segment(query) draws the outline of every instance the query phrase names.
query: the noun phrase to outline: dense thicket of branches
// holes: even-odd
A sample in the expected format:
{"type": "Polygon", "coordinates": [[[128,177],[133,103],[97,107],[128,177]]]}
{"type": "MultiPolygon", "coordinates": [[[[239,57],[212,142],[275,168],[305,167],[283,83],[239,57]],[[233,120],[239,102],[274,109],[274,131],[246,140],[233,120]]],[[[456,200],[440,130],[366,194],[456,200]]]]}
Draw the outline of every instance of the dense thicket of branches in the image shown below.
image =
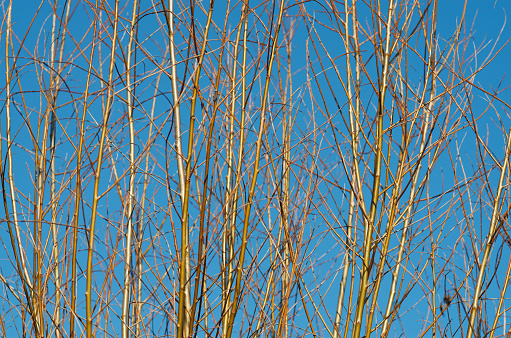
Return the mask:
{"type": "Polygon", "coordinates": [[[511,239],[508,234],[511,127],[504,88],[509,80],[485,69],[509,50],[505,36],[486,41],[474,35],[481,22],[471,26],[466,3],[448,10],[454,29],[440,20],[437,0],[411,1],[212,1],[46,1],[36,4],[4,1],[1,34],[2,53],[0,170],[2,187],[0,278],[1,295],[0,332],[1,336],[68,337],[310,337],[508,337],[511,330],[505,316],[511,301],[507,289],[511,272],[511,239]]]}

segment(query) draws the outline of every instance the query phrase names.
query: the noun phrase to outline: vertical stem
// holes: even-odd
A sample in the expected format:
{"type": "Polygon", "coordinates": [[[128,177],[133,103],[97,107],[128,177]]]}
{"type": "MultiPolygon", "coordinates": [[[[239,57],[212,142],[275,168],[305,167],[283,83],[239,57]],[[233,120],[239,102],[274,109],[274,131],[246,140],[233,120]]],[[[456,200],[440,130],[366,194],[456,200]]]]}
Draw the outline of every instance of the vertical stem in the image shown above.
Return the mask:
{"type": "MultiPolygon", "coordinates": [[[[248,24],[249,0],[243,1],[242,12],[242,20],[244,21],[243,36],[243,56],[241,73],[241,112],[239,142],[238,155],[235,173],[237,174],[232,193],[232,202],[228,229],[224,229],[224,240],[223,249],[226,250],[223,269],[226,271],[222,293],[225,294],[224,300],[224,305],[222,309],[222,337],[228,337],[231,318],[234,313],[231,298],[231,292],[234,281],[234,243],[236,222],[238,211],[238,202],[242,177],[241,173],[244,155],[246,126],[247,84],[246,80],[247,74],[247,58],[248,36],[248,24]]],[[[231,108],[231,128],[234,128],[234,104],[231,108]]]]}
{"type": "MultiPolygon", "coordinates": [[[[291,52],[291,39],[286,41],[287,63],[287,70],[286,89],[284,90],[283,105],[283,125],[282,129],[283,155],[282,181],[283,181],[282,201],[280,222],[281,232],[284,239],[283,243],[278,242],[282,247],[282,272],[281,311],[280,316],[283,323],[283,337],[289,337],[289,322],[288,318],[289,298],[286,291],[290,286],[289,284],[290,280],[289,267],[291,263],[290,256],[290,251],[291,245],[289,237],[290,230],[289,227],[289,210],[290,170],[290,145],[291,123],[292,119],[291,114],[291,110],[287,103],[292,101],[291,52]],[[289,83],[289,88],[290,98],[287,98],[287,86],[289,83]]],[[[291,38],[291,32],[287,35],[291,38]]]]}
{"type": "Polygon", "coordinates": [[[353,338],[360,338],[360,333],[364,309],[366,302],[368,283],[371,268],[370,264],[374,222],[376,217],[379,194],[382,157],[383,131],[383,118],[385,106],[385,95],[387,87],[387,80],[391,50],[390,51],[391,29],[391,25],[394,5],[394,1],[390,0],[388,14],[386,29],[386,40],[384,53],[383,74],[379,90],[378,116],[377,127],[375,138],[374,156],[375,156],[373,169],[374,173],[372,189],[372,196],[370,209],[368,217],[365,221],[364,241],[363,264],[360,280],[360,283],[353,334],[353,338]]]}
{"type": "Polygon", "coordinates": [[[483,258],[480,263],[478,276],[474,292],[474,297],[471,306],[467,332],[467,338],[472,338],[474,330],[475,321],[479,307],[479,299],[481,292],[486,266],[488,262],[491,249],[496,238],[500,215],[502,190],[504,189],[504,181],[509,163],[509,157],[511,153],[511,127],[507,136],[507,143],[504,162],[501,168],[501,173],[494,202],[492,215],[490,223],[490,227],[485,245],[483,258]]]}
{"type": "MultiPolygon", "coordinates": [[[[51,223],[53,239],[53,248],[52,253],[54,269],[55,305],[53,318],[54,324],[56,328],[55,333],[55,338],[60,338],[61,334],[60,329],[60,301],[61,296],[59,256],[58,243],[58,231],[56,223],[57,215],[56,187],[55,166],[55,154],[56,112],[56,98],[58,90],[58,85],[56,82],[54,87],[55,95],[50,90],[50,95],[52,95],[51,109],[50,136],[50,162],[51,184],[50,188],[51,212],[51,223]]],[[[51,59],[50,63],[55,70],[55,46],[56,42],[55,37],[56,15],[57,4],[55,0],[53,6],[52,38],[51,49],[51,59]]],[[[53,87],[53,78],[51,84],[53,87]]],[[[54,76],[52,72],[50,76],[54,76]]]]}
{"type": "MultiPolygon", "coordinates": [[[[406,215],[404,219],[404,223],[400,241],[396,267],[392,273],[392,279],[390,291],[382,327],[382,336],[386,336],[390,328],[392,311],[400,271],[404,255],[405,245],[408,229],[412,220],[412,212],[416,194],[418,181],[422,166],[422,161],[426,148],[428,138],[429,122],[431,114],[434,108],[436,83],[435,60],[435,39],[433,33],[430,38],[430,45],[428,65],[428,74],[427,79],[431,78],[431,88],[428,103],[423,109],[425,113],[422,129],[421,142],[419,152],[415,166],[410,193],[406,209],[406,215]]],[[[435,275],[434,258],[432,268],[434,277],[435,275]]],[[[435,306],[433,306],[433,318],[435,318],[435,306]]],[[[433,327],[433,335],[435,335],[435,324],[433,327]]],[[[436,13],[436,4],[432,12],[436,13]]],[[[434,257],[434,251],[430,254],[434,257]]],[[[432,28],[432,33],[436,30],[432,28]]],[[[426,81],[425,89],[428,85],[426,81]]],[[[424,103],[424,96],[422,99],[424,103]]],[[[433,20],[433,23],[437,21],[433,20]]]]}
{"type": "MultiPolygon", "coordinates": [[[[57,70],[57,76],[53,77],[54,84],[53,88],[51,105],[50,140],[50,149],[51,153],[50,157],[51,175],[51,220],[53,239],[53,247],[52,252],[54,269],[55,305],[54,312],[52,320],[55,326],[55,337],[58,338],[62,337],[61,316],[60,312],[62,295],[61,288],[60,260],[57,220],[57,208],[58,206],[56,192],[56,173],[55,169],[56,135],[56,120],[57,98],[61,83],[61,77],[63,66],[63,55],[66,33],[64,28],[62,34],[59,55],[58,66],[55,65],[56,51],[55,45],[57,40],[55,35],[57,0],[55,0],[53,10],[54,12],[53,17],[51,55],[52,58],[51,63],[52,67],[57,70]]],[[[66,11],[64,22],[64,27],[67,27],[70,9],[70,2],[67,2],[66,11]]]]}
{"type": "Polygon", "coordinates": [[[358,164],[359,123],[360,95],[359,91],[360,73],[358,42],[358,25],[356,17],[356,0],[352,0],[352,5],[351,9],[353,30],[355,62],[356,66],[355,95],[355,104],[353,104],[352,87],[351,81],[352,77],[350,55],[349,16],[348,1],[345,2],[345,36],[344,40],[346,55],[346,62],[347,82],[346,86],[349,103],[350,130],[352,157],[352,172],[349,207],[345,252],[343,262],[343,272],[340,286],[335,319],[334,326],[333,338],[338,338],[341,322],[341,318],[350,265],[354,255],[355,246],[353,244],[353,229],[355,225],[356,199],[356,195],[362,191],[360,185],[361,179],[358,164]],[[352,250],[350,251],[350,244],[352,250]]]}
{"type": "MultiPolygon", "coordinates": [[[[12,43],[11,38],[11,33],[12,27],[11,23],[12,5],[12,0],[10,0],[7,8],[6,19],[6,33],[5,52],[6,102],[5,106],[6,116],[6,136],[8,168],[7,169],[8,173],[9,191],[15,232],[14,236],[11,226],[11,222],[7,219],[9,227],[9,231],[11,238],[11,244],[16,257],[17,266],[19,271],[27,301],[28,310],[33,322],[34,332],[35,336],[39,336],[40,327],[37,320],[32,297],[33,293],[33,284],[28,269],[28,264],[26,261],[26,256],[21,237],[20,227],[18,219],[18,210],[15,195],[12,148],[13,143],[11,139],[11,75],[10,64],[9,47],[12,43]],[[20,255],[16,254],[16,245],[19,253],[20,255]]],[[[5,188],[3,193],[4,199],[4,206],[6,215],[8,216],[8,209],[5,188]]],[[[2,178],[2,188],[4,181],[2,178]]]]}
{"type": "MultiPolygon", "coordinates": [[[[99,198],[99,184],[104,152],[104,147],[107,135],[108,127],[108,121],[114,97],[113,82],[113,77],[115,62],[115,53],[117,37],[117,30],[119,15],[119,1],[115,0],[115,4],[113,33],[108,78],[107,98],[102,124],[100,142],[98,151],[97,164],[95,174],[91,221],[89,231],[89,239],[88,248],[86,288],[85,294],[86,298],[86,326],[87,338],[92,338],[92,281],[93,267],[92,263],[94,251],[94,244],[96,220],[99,198]]],[[[92,63],[92,55],[91,60],[92,63]]]]}
{"type": "MultiPolygon", "coordinates": [[[[170,63],[171,75],[171,79],[173,102],[173,116],[174,120],[176,160],[177,162],[179,182],[179,194],[183,211],[185,207],[185,185],[186,180],[183,162],[185,158],[182,147],[182,140],[180,106],[177,84],[177,62],[175,53],[174,28],[174,7],[173,0],[169,0],[169,6],[167,11],[164,0],[161,0],[166,16],[167,27],[169,36],[170,63]]],[[[185,283],[188,279],[186,278],[187,272],[186,268],[188,256],[181,254],[180,271],[180,283],[178,321],[178,338],[183,337],[183,329],[187,330],[189,322],[186,318],[189,318],[189,314],[184,312],[189,308],[190,297],[189,292],[185,292],[185,283]]],[[[183,246],[183,242],[187,243],[185,224],[184,215],[182,211],[182,247],[187,253],[187,245],[183,246]]]]}
{"type": "MultiPolygon", "coordinates": [[[[502,311],[501,312],[503,305],[507,288],[509,283],[511,279],[511,257],[510,255],[508,262],[508,267],[506,273],[506,277],[503,284],[499,301],[491,331],[490,332],[489,338],[493,338],[497,329],[499,319],[502,314],[504,314],[504,323],[503,327],[504,331],[506,329],[505,318],[506,314],[506,310],[502,311]]],[[[507,225],[502,225],[505,226],[507,225]]]]}
{"type": "MultiPolygon", "coordinates": [[[[222,67],[224,56],[225,46],[227,42],[227,28],[230,11],[228,10],[226,14],[222,36],[221,48],[218,59],[218,65],[214,85],[213,111],[210,119],[210,123],[206,141],[206,147],[203,182],[203,193],[200,205],[199,238],[197,261],[195,272],[195,278],[194,297],[191,306],[190,317],[189,332],[193,332],[195,324],[194,317],[199,297],[199,288],[204,289],[205,265],[205,258],[207,239],[207,229],[205,224],[206,214],[206,205],[211,202],[211,192],[209,187],[210,167],[212,145],[215,139],[214,134],[216,117],[219,110],[220,103],[219,98],[220,94],[219,90],[222,72],[222,67]]],[[[227,0],[227,8],[229,9],[231,0],[227,0]]],[[[239,41],[239,34],[238,32],[236,46],[239,41]]],[[[213,5],[212,3],[210,9],[212,11],[213,5]]],[[[234,74],[234,79],[236,78],[234,74]]]]}
{"type": "MultiPolygon", "coordinates": [[[[184,203],[184,187],[185,175],[183,163],[185,157],[183,153],[182,146],[181,118],[180,115],[180,105],[178,93],[179,93],[177,85],[177,64],[175,52],[174,31],[174,11],[173,0],[169,0],[169,6],[168,11],[165,11],[168,30],[169,32],[169,40],[171,79],[173,102],[174,105],[173,110],[175,134],[175,143],[179,181],[179,195],[182,203],[184,203]]],[[[166,9],[164,0],[162,0],[162,4],[165,10],[166,9]]]]}
{"type": "MultiPolygon", "coordinates": [[[[92,64],[96,45],[97,23],[99,9],[95,14],[93,25],[94,26],[93,41],[89,58],[88,63],[87,79],[85,85],[84,100],[81,118],[80,119],[80,134],[79,145],[77,149],[76,171],[75,196],[73,218],[73,230],[72,257],[70,261],[72,267],[71,278],[71,296],[70,331],[70,337],[75,338],[75,317],[77,313],[76,308],[76,291],[77,269],[78,233],[80,209],[80,203],[82,198],[81,175],[82,152],[85,141],[84,130],[85,132],[85,122],[88,105],[89,85],[91,83],[92,71],[93,67],[92,64]]],[[[96,8],[98,8],[98,1],[96,0],[96,8]]]]}
{"type": "Polygon", "coordinates": [[[130,35],[126,59],[126,77],[127,99],[127,106],[130,141],[130,170],[128,202],[126,215],[127,219],[126,234],[125,261],[124,273],[123,296],[121,322],[122,320],[122,338],[129,338],[129,321],[128,314],[131,295],[130,289],[131,283],[130,272],[131,268],[131,256],[133,228],[133,214],[135,199],[134,193],[135,191],[136,162],[135,153],[135,134],[133,117],[134,103],[135,97],[131,77],[131,62],[133,50],[133,43],[136,37],[135,27],[138,9],[138,0],[133,0],[132,15],[130,26],[130,35]]]}
{"type": "MultiPolygon", "coordinates": [[[[236,185],[237,179],[234,181],[234,126],[235,120],[237,65],[238,51],[241,32],[241,26],[237,32],[234,53],[233,67],[230,86],[231,86],[231,97],[229,127],[227,165],[226,187],[225,200],[225,209],[223,226],[222,249],[222,330],[224,335],[227,331],[227,326],[229,322],[230,296],[230,291],[232,283],[232,260],[231,251],[233,244],[232,229],[235,223],[237,208],[237,194],[238,190],[236,185]]],[[[243,1],[241,12],[240,26],[244,21],[244,62],[246,61],[246,43],[248,11],[247,4],[243,1]]],[[[244,86],[242,92],[242,113],[240,130],[241,134],[240,139],[240,148],[239,159],[243,157],[244,123],[245,118],[244,99],[244,86]]],[[[245,72],[245,63],[243,62],[242,71],[245,72]]],[[[242,76],[243,85],[245,80],[244,74],[242,76]]],[[[238,178],[241,172],[237,169],[238,178]]]]}
{"type": "Polygon", "coordinates": [[[189,226],[189,204],[190,186],[192,163],[193,147],[195,142],[194,138],[195,112],[196,105],[199,89],[200,74],[208,40],[207,40],[209,29],[211,25],[214,0],[210,0],[207,22],[202,43],[201,51],[195,71],[195,76],[191,101],[189,130],[188,149],[187,153],[185,178],[184,182],[184,196],[181,219],[182,226],[181,231],[181,251],[179,267],[180,282],[179,293],[178,330],[178,338],[189,337],[190,334],[189,330],[191,314],[190,294],[191,292],[190,269],[189,226]]]}
{"type": "Polygon", "coordinates": [[[149,183],[149,159],[151,155],[151,148],[154,141],[153,131],[154,115],[158,90],[162,72],[160,72],[157,78],[153,96],[152,103],[149,127],[145,149],[146,153],[144,175],[144,184],[142,196],[140,200],[140,211],[141,215],[138,221],[137,256],[136,265],[137,263],[137,301],[134,309],[135,315],[135,337],[139,337],[141,333],[142,316],[141,314],[143,302],[142,301],[142,288],[143,284],[142,280],[143,270],[143,262],[145,254],[142,250],[144,223],[149,214],[146,210],[145,204],[147,191],[149,183]]]}

